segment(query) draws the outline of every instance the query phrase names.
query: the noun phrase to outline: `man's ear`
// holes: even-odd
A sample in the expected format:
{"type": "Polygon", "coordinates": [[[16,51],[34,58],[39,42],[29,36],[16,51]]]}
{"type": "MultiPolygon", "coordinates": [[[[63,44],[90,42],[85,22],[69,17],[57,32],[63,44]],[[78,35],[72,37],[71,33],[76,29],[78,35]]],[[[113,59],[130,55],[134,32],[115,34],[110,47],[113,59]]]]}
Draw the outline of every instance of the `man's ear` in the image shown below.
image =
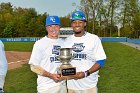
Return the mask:
{"type": "Polygon", "coordinates": [[[47,27],[46,25],[46,29],[47,31],[47,27]]]}
{"type": "Polygon", "coordinates": [[[84,26],[86,26],[88,24],[85,22],[84,26]]]}

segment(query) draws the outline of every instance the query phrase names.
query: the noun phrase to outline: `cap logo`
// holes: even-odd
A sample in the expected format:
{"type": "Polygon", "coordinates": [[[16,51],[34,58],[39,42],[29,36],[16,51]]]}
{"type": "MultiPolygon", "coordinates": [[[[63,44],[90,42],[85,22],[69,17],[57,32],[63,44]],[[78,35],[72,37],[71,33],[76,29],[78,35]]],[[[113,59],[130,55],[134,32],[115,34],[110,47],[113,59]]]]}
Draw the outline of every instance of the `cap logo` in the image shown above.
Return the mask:
{"type": "Polygon", "coordinates": [[[55,18],[54,17],[50,17],[50,21],[55,22],[55,18]]]}
{"type": "Polygon", "coordinates": [[[82,18],[81,15],[80,15],[77,13],[74,14],[77,15],[73,17],[76,18],[82,18]]]}

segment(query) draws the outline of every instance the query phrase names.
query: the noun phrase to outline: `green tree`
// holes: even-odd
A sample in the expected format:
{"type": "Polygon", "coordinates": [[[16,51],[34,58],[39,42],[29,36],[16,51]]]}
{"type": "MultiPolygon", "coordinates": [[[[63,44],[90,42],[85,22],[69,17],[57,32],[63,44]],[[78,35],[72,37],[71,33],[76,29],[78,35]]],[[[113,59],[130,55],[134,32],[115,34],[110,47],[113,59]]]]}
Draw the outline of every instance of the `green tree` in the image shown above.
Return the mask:
{"type": "Polygon", "coordinates": [[[15,33],[16,34],[12,23],[8,23],[5,27],[4,31],[2,33],[2,37],[14,37],[15,33]]]}
{"type": "Polygon", "coordinates": [[[61,23],[61,27],[69,27],[71,23],[71,22],[69,18],[70,17],[60,17],[61,23]]]}
{"type": "Polygon", "coordinates": [[[134,33],[135,38],[139,38],[140,34],[140,12],[139,12],[135,14],[134,17],[133,25],[134,29],[135,29],[133,35],[134,33]]]}

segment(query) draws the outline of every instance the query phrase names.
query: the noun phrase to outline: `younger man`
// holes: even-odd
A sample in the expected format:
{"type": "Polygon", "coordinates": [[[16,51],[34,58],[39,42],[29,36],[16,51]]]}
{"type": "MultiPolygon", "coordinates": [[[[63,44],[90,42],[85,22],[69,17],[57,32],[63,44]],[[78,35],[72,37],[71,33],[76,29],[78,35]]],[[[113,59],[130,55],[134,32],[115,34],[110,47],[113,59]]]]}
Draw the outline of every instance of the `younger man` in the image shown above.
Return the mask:
{"type": "Polygon", "coordinates": [[[31,67],[31,70],[37,74],[38,74],[37,83],[37,89],[38,93],[60,93],[61,86],[61,82],[59,82],[59,77],[60,77],[57,73],[57,69],[60,65],[60,63],[57,58],[57,57],[59,54],[59,50],[63,44],[64,43],[62,39],[58,38],[58,36],[60,28],[60,20],[58,16],[48,16],[46,19],[46,30],[48,33],[48,35],[47,35],[41,39],[36,42],[35,42],[31,56],[29,63],[31,67]]]}

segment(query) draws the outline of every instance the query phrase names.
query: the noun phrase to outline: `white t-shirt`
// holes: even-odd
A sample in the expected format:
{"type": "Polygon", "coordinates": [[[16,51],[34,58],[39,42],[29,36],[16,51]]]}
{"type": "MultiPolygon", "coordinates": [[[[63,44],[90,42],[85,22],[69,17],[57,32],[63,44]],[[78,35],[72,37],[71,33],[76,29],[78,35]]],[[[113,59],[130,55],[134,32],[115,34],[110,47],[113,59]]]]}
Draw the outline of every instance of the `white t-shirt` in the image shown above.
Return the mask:
{"type": "MultiPolygon", "coordinates": [[[[30,61],[29,59],[29,64],[38,65],[47,71],[51,73],[57,73],[57,70],[58,66],[62,65],[61,64],[59,60],[58,62],[57,56],[59,55],[59,50],[64,42],[62,39],[51,39],[46,36],[41,39],[35,42],[31,56],[30,61]]],[[[59,83],[61,82],[56,82],[53,80],[47,77],[46,77],[39,75],[38,74],[37,83],[38,86],[37,87],[38,92],[40,92],[48,90],[48,89],[61,84],[59,83]]]]}
{"type": "MultiPolygon", "coordinates": [[[[72,66],[76,67],[77,72],[89,70],[96,62],[97,60],[101,60],[106,59],[106,56],[104,51],[100,40],[99,37],[93,34],[91,34],[87,32],[84,33],[86,34],[81,37],[75,37],[74,35],[70,36],[67,39],[66,37],[65,43],[65,47],[68,48],[73,48],[72,55],[73,55],[73,59],[70,63],[72,64],[72,66]]],[[[96,86],[98,81],[98,71],[97,71],[94,73],[90,74],[90,76],[80,79],[76,80],[72,79],[73,80],[68,80],[68,88],[70,89],[79,90],[83,90],[91,88],[96,86]]]]}
{"type": "Polygon", "coordinates": [[[8,66],[5,53],[4,49],[4,45],[0,40],[0,75],[6,75],[8,68],[8,66]]]}

